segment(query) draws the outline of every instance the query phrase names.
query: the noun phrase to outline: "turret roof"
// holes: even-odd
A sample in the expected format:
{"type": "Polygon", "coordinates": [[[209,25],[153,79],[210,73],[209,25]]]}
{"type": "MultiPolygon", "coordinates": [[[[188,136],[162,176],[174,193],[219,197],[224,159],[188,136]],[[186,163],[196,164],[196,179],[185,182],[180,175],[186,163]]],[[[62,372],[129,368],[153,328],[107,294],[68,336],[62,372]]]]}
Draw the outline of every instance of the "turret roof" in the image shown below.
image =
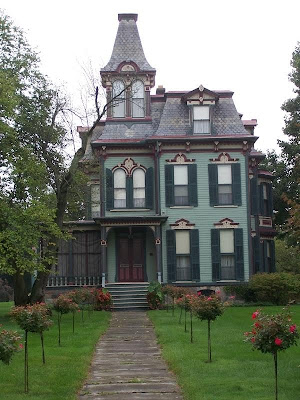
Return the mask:
{"type": "Polygon", "coordinates": [[[119,65],[123,62],[134,62],[138,66],[141,71],[156,71],[150,65],[146,59],[141,42],[136,22],[137,20],[137,14],[119,14],[118,17],[119,21],[119,25],[111,57],[108,63],[105,67],[101,69],[101,72],[109,72],[116,71],[119,65]]]}

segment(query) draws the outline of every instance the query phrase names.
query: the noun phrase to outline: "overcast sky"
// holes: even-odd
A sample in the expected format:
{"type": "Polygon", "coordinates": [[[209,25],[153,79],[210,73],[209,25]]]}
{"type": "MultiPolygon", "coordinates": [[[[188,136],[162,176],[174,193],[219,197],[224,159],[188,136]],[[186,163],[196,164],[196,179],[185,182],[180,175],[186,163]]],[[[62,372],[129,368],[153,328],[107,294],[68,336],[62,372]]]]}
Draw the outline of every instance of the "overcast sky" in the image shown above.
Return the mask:
{"type": "Polygon", "coordinates": [[[0,7],[26,32],[29,43],[39,52],[44,73],[56,84],[64,84],[76,102],[83,79],[82,66],[88,59],[98,70],[108,62],[111,54],[118,25],[117,13],[137,13],[139,31],[146,57],[151,66],[157,69],[156,84],[162,84],[168,90],[193,90],[201,84],[210,90],[219,89],[228,89],[234,91],[234,101],[239,112],[243,114],[243,119],[258,119],[256,135],[260,136],[256,147],[265,151],[276,147],[277,139],[283,138],[284,113],[279,109],[284,101],[293,96],[293,86],[288,80],[291,56],[300,38],[299,18],[300,12],[300,0],[273,1],[269,0],[228,0],[200,1],[152,0],[148,2],[140,0],[116,0],[112,1],[90,0],[81,1],[73,0],[53,0],[49,1],[33,0],[1,0],[0,7]]]}

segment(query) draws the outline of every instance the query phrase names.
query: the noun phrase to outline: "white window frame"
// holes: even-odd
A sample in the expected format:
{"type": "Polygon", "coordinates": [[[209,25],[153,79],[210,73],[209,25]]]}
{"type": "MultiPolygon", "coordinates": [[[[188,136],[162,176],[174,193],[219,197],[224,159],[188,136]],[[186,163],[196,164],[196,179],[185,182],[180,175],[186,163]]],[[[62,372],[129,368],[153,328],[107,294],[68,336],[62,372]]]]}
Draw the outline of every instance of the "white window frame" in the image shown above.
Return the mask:
{"type": "Polygon", "coordinates": [[[145,177],[145,171],[141,168],[136,168],[133,172],[132,176],[133,180],[133,208],[145,208],[146,204],[146,196],[145,177]],[[143,183],[141,186],[140,183],[135,181],[135,174],[137,173],[143,173],[143,183]],[[143,197],[137,197],[137,194],[142,192],[143,193],[143,197]]]}
{"type": "Polygon", "coordinates": [[[190,250],[190,230],[177,230],[175,231],[176,247],[176,280],[179,281],[191,281],[192,279],[191,259],[190,258],[191,253],[190,250]],[[181,276],[180,273],[180,265],[182,260],[184,260],[187,266],[187,267],[184,268],[185,270],[181,276]],[[187,246],[182,245],[184,242],[182,236],[186,234],[187,246]],[[186,276],[184,276],[185,274],[186,272],[186,276]],[[185,249],[183,248],[186,247],[185,249]]]}
{"type": "Polygon", "coordinates": [[[235,261],[235,252],[234,233],[234,229],[220,229],[220,262],[221,276],[221,280],[236,280],[235,261]],[[230,259],[233,261],[231,265],[232,270],[229,273],[229,277],[227,270],[227,274],[223,275],[225,271],[223,270],[229,267],[224,265],[230,259]],[[228,240],[230,240],[229,246],[228,244],[228,240]]]}
{"type": "Polygon", "coordinates": [[[145,116],[145,94],[144,85],[143,81],[139,80],[136,81],[132,83],[132,105],[131,109],[132,113],[132,118],[144,118],[145,116]]]}
{"type": "Polygon", "coordinates": [[[185,206],[189,205],[188,186],[189,182],[188,181],[188,165],[174,165],[174,205],[177,206],[185,206]],[[178,177],[179,173],[176,174],[176,170],[177,171],[184,168],[186,172],[184,173],[186,176],[186,184],[185,182],[181,183],[180,181],[178,184],[178,177]],[[186,196],[176,196],[177,187],[179,190],[180,188],[186,191],[186,196]],[[180,198],[184,198],[187,200],[185,201],[181,200],[180,202],[179,200],[180,198]]]}
{"type": "Polygon", "coordinates": [[[232,205],[233,203],[233,197],[232,176],[232,164],[221,164],[217,166],[218,178],[218,204],[221,205],[232,205]],[[229,179],[222,178],[221,171],[222,168],[226,168],[230,169],[229,179]],[[225,198],[224,195],[228,195],[228,199],[225,198]],[[221,192],[223,188],[223,193],[221,193],[221,192]]]}
{"type": "Polygon", "coordinates": [[[192,110],[193,120],[193,133],[199,135],[211,134],[211,111],[210,106],[206,105],[195,105],[192,110]],[[208,116],[202,116],[204,117],[198,116],[197,115],[197,110],[201,111],[199,110],[202,109],[200,114],[204,114],[203,111],[208,111],[208,116]]]}
{"type": "Polygon", "coordinates": [[[113,174],[114,188],[114,194],[113,198],[114,202],[114,208],[118,209],[119,208],[126,208],[127,197],[126,188],[126,175],[125,171],[121,168],[117,168],[114,172],[113,174]],[[117,184],[116,179],[117,175],[116,174],[120,173],[121,170],[124,175],[124,184],[120,186],[117,184]],[[119,198],[118,197],[123,194],[123,197],[119,198]],[[121,199],[124,202],[120,203],[121,199]],[[118,195],[116,194],[119,193],[118,195]]]}
{"type": "Polygon", "coordinates": [[[112,93],[113,99],[116,95],[117,97],[113,100],[112,109],[112,114],[114,118],[125,118],[125,107],[126,103],[125,94],[125,86],[123,81],[121,80],[117,80],[113,82],[112,87],[112,93]],[[120,94],[118,93],[123,92],[120,94]]]}

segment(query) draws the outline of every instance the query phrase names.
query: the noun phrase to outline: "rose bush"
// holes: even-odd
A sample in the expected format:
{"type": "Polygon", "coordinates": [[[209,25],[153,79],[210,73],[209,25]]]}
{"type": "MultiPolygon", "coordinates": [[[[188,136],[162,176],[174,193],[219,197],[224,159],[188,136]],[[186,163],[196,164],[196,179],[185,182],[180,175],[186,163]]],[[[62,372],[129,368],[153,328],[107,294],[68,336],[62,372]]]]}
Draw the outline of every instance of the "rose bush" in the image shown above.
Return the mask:
{"type": "Polygon", "coordinates": [[[17,332],[12,331],[2,330],[0,333],[0,359],[3,363],[8,365],[9,364],[14,353],[23,348],[23,345],[19,342],[21,338],[18,334],[17,332]]]}
{"type": "Polygon", "coordinates": [[[94,309],[98,311],[104,310],[108,311],[111,309],[112,305],[112,298],[110,292],[105,289],[101,289],[95,289],[93,290],[94,302],[94,309]]]}
{"type": "Polygon", "coordinates": [[[48,306],[44,303],[36,303],[36,304],[24,306],[19,306],[15,307],[11,310],[10,314],[16,321],[19,326],[24,330],[30,332],[40,333],[48,329],[53,323],[50,317],[50,311],[48,306]]]}

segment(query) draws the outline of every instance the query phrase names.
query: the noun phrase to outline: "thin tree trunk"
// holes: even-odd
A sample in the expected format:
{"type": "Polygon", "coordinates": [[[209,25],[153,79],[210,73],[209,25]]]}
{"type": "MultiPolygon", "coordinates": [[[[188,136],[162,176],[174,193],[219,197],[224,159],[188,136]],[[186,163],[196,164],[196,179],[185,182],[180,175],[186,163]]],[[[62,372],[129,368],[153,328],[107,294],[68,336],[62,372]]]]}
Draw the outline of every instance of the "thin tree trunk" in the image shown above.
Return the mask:
{"type": "Polygon", "coordinates": [[[28,393],[29,389],[28,376],[28,370],[29,372],[28,365],[28,331],[25,331],[25,357],[24,364],[25,380],[24,385],[25,393],[28,393]]]}
{"type": "Polygon", "coordinates": [[[58,343],[60,347],[61,345],[61,315],[59,311],[58,313],[58,343]]]}
{"type": "Polygon", "coordinates": [[[185,315],[184,313],[185,319],[184,323],[185,325],[185,332],[187,332],[187,318],[186,317],[187,311],[185,307],[185,315]]]}
{"type": "Polygon", "coordinates": [[[212,321],[208,320],[208,362],[211,362],[212,361],[211,354],[211,331],[210,322],[212,321]]]}
{"type": "Polygon", "coordinates": [[[274,362],[275,376],[275,400],[278,400],[278,365],[277,360],[278,362],[277,357],[277,351],[273,354],[274,358],[274,362]]]}
{"type": "Polygon", "coordinates": [[[181,324],[182,317],[182,313],[183,309],[181,307],[180,310],[180,315],[179,320],[179,324],[181,324]]]}
{"type": "Polygon", "coordinates": [[[191,331],[191,343],[193,343],[193,324],[192,311],[190,311],[190,317],[191,331]]]}
{"type": "Polygon", "coordinates": [[[13,279],[14,287],[14,302],[16,306],[24,305],[28,304],[29,298],[30,289],[26,283],[26,273],[22,274],[20,272],[16,272],[14,276],[14,281],[13,279]]]}
{"type": "Polygon", "coordinates": [[[44,343],[44,339],[43,332],[40,332],[41,341],[42,351],[42,361],[44,365],[45,363],[45,358],[44,343]]]}

